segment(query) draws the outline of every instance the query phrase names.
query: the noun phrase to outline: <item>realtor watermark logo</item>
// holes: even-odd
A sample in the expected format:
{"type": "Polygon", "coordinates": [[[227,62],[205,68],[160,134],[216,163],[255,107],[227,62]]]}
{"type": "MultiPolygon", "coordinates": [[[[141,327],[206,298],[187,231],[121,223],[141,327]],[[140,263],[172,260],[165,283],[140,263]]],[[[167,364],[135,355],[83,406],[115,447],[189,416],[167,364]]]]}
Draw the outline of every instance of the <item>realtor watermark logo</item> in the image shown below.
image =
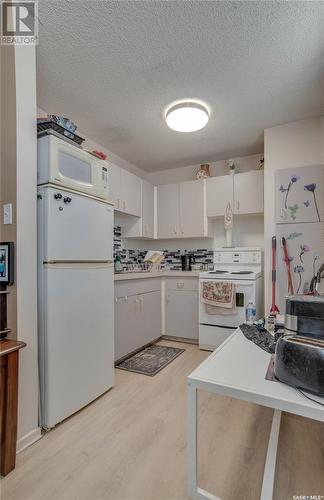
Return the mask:
{"type": "Polygon", "coordinates": [[[33,45],[37,44],[38,39],[37,2],[35,1],[1,1],[1,45],[33,45]]]}
{"type": "Polygon", "coordinates": [[[316,495],[312,494],[314,495],[293,495],[292,500],[322,500],[324,499],[323,495],[319,495],[315,494],[316,495]]]}

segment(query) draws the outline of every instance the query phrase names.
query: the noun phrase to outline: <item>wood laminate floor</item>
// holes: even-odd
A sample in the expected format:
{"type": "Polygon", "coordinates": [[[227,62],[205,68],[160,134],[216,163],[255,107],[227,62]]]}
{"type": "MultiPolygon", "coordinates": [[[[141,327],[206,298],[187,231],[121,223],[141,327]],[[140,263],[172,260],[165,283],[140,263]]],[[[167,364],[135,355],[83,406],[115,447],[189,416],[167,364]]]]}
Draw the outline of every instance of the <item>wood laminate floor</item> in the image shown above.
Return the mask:
{"type": "MultiPolygon", "coordinates": [[[[209,354],[192,345],[162,341],[163,345],[184,346],[186,351],[153,378],[117,369],[115,388],[47,434],[39,441],[18,455],[16,470],[2,480],[2,500],[185,500],[186,496],[186,376],[209,354]]],[[[263,470],[273,410],[232,399],[201,392],[199,396],[200,434],[200,486],[218,495],[224,500],[259,500],[263,470]]],[[[292,500],[294,495],[324,495],[324,424],[285,414],[282,421],[274,500],[292,500]]]]}

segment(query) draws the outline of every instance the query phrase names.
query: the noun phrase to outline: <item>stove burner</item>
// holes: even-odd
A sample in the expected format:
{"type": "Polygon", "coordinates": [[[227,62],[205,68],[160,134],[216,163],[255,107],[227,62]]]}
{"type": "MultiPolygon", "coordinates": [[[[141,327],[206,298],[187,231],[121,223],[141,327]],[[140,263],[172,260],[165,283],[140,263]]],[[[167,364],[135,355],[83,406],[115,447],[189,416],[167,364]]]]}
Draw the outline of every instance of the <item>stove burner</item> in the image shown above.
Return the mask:
{"type": "Polygon", "coordinates": [[[245,275],[252,274],[253,274],[253,271],[237,271],[235,272],[231,272],[231,274],[245,275]]]}

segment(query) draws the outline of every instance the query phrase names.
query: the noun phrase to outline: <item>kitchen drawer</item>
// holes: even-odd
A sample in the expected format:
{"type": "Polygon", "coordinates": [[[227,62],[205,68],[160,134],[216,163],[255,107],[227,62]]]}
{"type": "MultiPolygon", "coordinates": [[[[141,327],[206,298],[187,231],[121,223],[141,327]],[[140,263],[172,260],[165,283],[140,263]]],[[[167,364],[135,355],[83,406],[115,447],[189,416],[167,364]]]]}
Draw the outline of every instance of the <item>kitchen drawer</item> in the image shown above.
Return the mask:
{"type": "Polygon", "coordinates": [[[198,289],[199,282],[198,277],[166,277],[166,290],[178,290],[195,291],[199,290],[198,289]]]}
{"type": "Polygon", "coordinates": [[[161,291],[161,277],[156,278],[144,278],[136,279],[121,281],[115,281],[115,298],[134,295],[156,291],[161,291]]]}

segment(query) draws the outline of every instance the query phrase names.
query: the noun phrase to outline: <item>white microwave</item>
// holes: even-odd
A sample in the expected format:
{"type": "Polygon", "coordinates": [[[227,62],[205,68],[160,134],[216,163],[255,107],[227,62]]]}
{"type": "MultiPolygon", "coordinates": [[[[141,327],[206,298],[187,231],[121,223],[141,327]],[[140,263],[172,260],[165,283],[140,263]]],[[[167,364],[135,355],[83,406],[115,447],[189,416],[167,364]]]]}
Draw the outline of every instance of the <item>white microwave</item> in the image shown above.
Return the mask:
{"type": "Polygon", "coordinates": [[[38,138],[38,157],[37,180],[38,185],[51,183],[104,199],[108,199],[108,163],[99,159],[71,144],[53,135],[48,135],[38,138]]]}

